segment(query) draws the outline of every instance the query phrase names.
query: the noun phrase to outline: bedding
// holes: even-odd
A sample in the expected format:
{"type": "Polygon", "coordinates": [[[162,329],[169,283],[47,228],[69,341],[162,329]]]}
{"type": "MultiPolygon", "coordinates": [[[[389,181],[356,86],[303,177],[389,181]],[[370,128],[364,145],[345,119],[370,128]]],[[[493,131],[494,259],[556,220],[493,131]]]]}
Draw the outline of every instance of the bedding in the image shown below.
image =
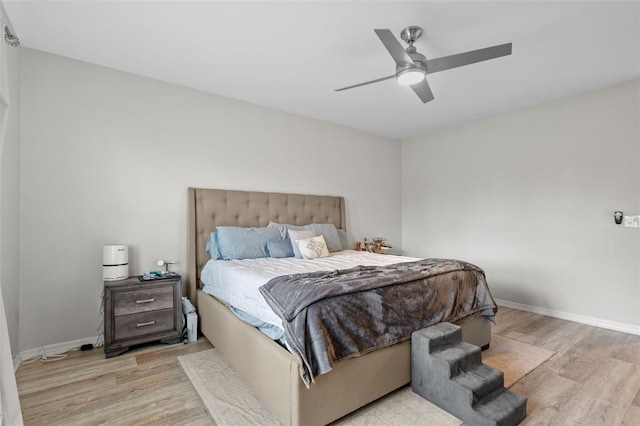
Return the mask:
{"type": "Polygon", "coordinates": [[[395,263],[416,261],[418,258],[403,256],[373,254],[368,252],[351,250],[347,250],[339,252],[331,253],[328,257],[307,261],[295,258],[262,258],[224,261],[220,260],[208,260],[201,272],[200,279],[204,285],[203,291],[265,322],[282,328],[282,321],[268,305],[259,291],[259,287],[265,284],[274,277],[296,273],[323,271],[331,271],[352,268],[359,265],[387,265],[395,263]]]}
{"type": "Polygon", "coordinates": [[[483,271],[470,263],[452,260],[429,259],[377,254],[361,251],[348,250],[331,254],[327,257],[309,260],[290,258],[263,258],[223,261],[209,260],[201,274],[205,292],[218,298],[232,306],[237,316],[271,335],[285,336],[289,349],[300,356],[305,367],[303,378],[308,384],[316,376],[330,371],[333,365],[343,359],[407,340],[413,331],[443,321],[455,322],[465,317],[480,314],[493,321],[496,306],[489,292],[483,271]],[[325,290],[330,301],[319,301],[318,294],[325,290]],[[410,283],[400,290],[396,284],[410,283]],[[307,347],[306,342],[313,342],[313,346],[307,347]],[[347,286],[342,284],[345,280],[351,284],[347,286]],[[333,296],[342,296],[340,302],[333,296]],[[408,308],[406,300],[412,300],[408,308]],[[360,341],[352,340],[359,335],[360,341]],[[297,292],[304,287],[305,292],[297,292]],[[393,312],[401,312],[400,317],[393,312]]]}
{"type": "Polygon", "coordinates": [[[277,342],[284,347],[286,347],[284,332],[282,328],[265,322],[243,311],[238,309],[231,306],[229,308],[233,314],[244,322],[258,329],[267,336],[273,340],[277,342]]]}
{"type": "Polygon", "coordinates": [[[330,371],[338,361],[409,340],[412,332],[443,321],[455,322],[477,313],[493,321],[497,307],[488,289],[483,270],[469,263],[448,259],[423,259],[418,261],[380,266],[358,266],[350,269],[285,275],[274,278],[260,288],[260,292],[277,315],[282,319],[287,346],[302,359],[304,367],[303,378],[307,385],[316,376],[330,371]]]}

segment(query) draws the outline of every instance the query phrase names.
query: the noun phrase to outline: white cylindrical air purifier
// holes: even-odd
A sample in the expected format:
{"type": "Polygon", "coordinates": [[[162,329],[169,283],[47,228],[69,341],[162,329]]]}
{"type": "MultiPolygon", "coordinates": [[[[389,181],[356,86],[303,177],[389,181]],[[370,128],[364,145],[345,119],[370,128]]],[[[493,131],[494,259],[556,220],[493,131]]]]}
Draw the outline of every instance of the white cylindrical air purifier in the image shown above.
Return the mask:
{"type": "Polygon", "coordinates": [[[114,244],[112,245],[105,245],[103,251],[103,281],[116,281],[125,279],[129,277],[129,268],[128,245],[114,244]]]}

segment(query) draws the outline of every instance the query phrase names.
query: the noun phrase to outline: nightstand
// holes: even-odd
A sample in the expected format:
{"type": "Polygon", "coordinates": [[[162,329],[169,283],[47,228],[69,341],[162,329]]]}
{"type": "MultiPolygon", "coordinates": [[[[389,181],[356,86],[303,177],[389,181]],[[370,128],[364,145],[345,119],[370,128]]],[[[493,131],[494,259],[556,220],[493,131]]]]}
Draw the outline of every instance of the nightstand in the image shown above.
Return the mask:
{"type": "Polygon", "coordinates": [[[117,356],[128,350],[133,345],[154,341],[172,344],[180,342],[182,334],[182,313],[180,299],[181,291],[180,286],[181,276],[166,279],[142,282],[135,276],[124,280],[104,282],[104,330],[105,340],[104,344],[106,358],[117,356]]]}

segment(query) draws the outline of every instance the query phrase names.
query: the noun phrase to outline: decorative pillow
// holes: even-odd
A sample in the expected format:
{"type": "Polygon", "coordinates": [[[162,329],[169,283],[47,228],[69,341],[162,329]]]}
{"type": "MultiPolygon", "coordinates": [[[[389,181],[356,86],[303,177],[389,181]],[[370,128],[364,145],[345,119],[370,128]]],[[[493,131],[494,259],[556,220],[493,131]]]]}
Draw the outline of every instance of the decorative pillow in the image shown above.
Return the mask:
{"type": "Polygon", "coordinates": [[[311,230],[315,231],[318,235],[322,235],[324,238],[329,252],[341,251],[343,248],[337,229],[335,225],[327,223],[328,224],[310,224],[311,230]]]}
{"type": "Polygon", "coordinates": [[[297,240],[297,244],[304,259],[311,259],[327,257],[329,254],[324,237],[322,235],[318,235],[318,236],[305,239],[297,240]]]}
{"type": "Polygon", "coordinates": [[[337,229],[337,231],[342,247],[343,250],[345,250],[353,248],[351,244],[349,243],[349,239],[347,233],[344,229],[337,229]]]}
{"type": "Polygon", "coordinates": [[[216,238],[220,257],[225,260],[258,258],[269,257],[267,250],[267,245],[268,241],[281,239],[281,235],[277,228],[271,228],[267,227],[259,228],[247,228],[228,226],[219,226],[217,229],[217,234],[216,238]]]}
{"type": "MultiPolygon", "coordinates": [[[[296,258],[301,258],[303,257],[296,241],[299,240],[317,236],[317,234],[313,231],[305,230],[297,231],[293,230],[289,230],[288,233],[291,244],[296,258]]],[[[272,229],[277,229],[276,227],[272,229]]]]}
{"type": "Polygon", "coordinates": [[[269,240],[267,243],[267,250],[271,258],[285,258],[294,257],[294,253],[292,245],[290,239],[283,240],[279,239],[277,240],[269,240]]]}
{"type": "Polygon", "coordinates": [[[206,250],[210,255],[211,259],[216,260],[221,259],[220,255],[217,242],[217,232],[211,232],[206,244],[206,250]]]}
{"type": "MultiPolygon", "coordinates": [[[[332,252],[343,250],[343,245],[335,225],[327,223],[325,224],[294,225],[286,224],[282,224],[274,222],[270,222],[267,227],[275,227],[279,229],[285,239],[288,230],[300,231],[301,230],[308,230],[316,232],[316,235],[324,235],[328,250],[332,252]]],[[[295,251],[295,244],[294,249],[295,251]]]]}
{"type": "Polygon", "coordinates": [[[296,230],[300,230],[298,226],[288,225],[277,223],[272,221],[266,226],[269,227],[273,227],[277,228],[280,232],[283,239],[287,239],[288,237],[288,231],[287,226],[291,226],[291,229],[296,230]]]}

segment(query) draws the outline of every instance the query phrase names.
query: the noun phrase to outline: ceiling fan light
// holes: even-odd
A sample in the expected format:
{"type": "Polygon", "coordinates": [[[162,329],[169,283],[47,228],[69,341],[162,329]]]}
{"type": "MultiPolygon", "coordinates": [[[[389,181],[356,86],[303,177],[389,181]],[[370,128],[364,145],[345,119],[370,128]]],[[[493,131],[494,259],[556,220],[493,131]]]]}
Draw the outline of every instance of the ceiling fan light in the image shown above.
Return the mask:
{"type": "Polygon", "coordinates": [[[407,86],[416,84],[424,80],[426,74],[424,70],[420,68],[408,68],[397,73],[396,76],[397,81],[399,84],[407,86]]]}

